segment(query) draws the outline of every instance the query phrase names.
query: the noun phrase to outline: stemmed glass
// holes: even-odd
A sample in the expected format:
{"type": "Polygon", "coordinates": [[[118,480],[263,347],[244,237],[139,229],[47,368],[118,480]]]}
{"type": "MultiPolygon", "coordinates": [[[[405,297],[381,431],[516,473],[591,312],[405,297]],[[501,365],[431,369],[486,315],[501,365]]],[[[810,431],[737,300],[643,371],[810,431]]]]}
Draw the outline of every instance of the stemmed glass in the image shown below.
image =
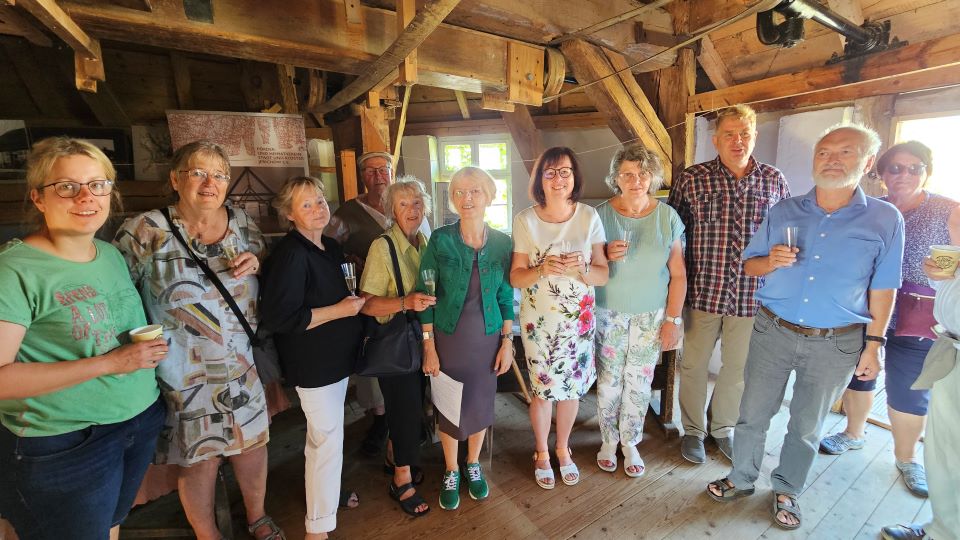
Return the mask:
{"type": "Polygon", "coordinates": [[[355,271],[355,264],[350,262],[346,262],[340,265],[345,279],[346,285],[351,295],[356,296],[357,292],[357,279],[355,271]]]}
{"type": "Polygon", "coordinates": [[[423,269],[421,273],[422,278],[426,289],[427,294],[430,296],[436,296],[436,273],[435,269],[423,269]]]}

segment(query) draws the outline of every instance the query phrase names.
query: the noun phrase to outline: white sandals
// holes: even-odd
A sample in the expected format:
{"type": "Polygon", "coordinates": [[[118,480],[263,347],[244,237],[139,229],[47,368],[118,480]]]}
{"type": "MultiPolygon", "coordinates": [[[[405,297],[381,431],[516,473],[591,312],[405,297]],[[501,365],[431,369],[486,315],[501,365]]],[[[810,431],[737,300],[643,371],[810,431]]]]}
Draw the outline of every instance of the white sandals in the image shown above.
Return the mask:
{"type": "Polygon", "coordinates": [[[602,444],[596,458],[598,467],[602,470],[608,472],[615,472],[617,468],[617,461],[616,444],[601,443],[602,444]],[[612,465],[606,466],[601,463],[604,461],[612,463],[612,465]]]}
{"type": "MultiPolygon", "coordinates": [[[[579,482],[580,478],[579,470],[575,463],[572,462],[568,465],[562,465],[559,467],[561,479],[566,485],[571,486],[575,485],[579,482]],[[566,476],[573,476],[573,480],[568,480],[566,476]]],[[[572,459],[572,451],[568,448],[556,448],[557,457],[565,456],[572,459]]]]}
{"type": "Polygon", "coordinates": [[[540,451],[534,453],[533,457],[534,461],[546,461],[549,467],[548,469],[541,469],[535,466],[535,478],[537,483],[541,488],[549,490],[554,489],[555,485],[555,481],[554,472],[550,463],[550,457],[548,452],[538,452],[540,451]]]}
{"type": "Polygon", "coordinates": [[[643,476],[645,472],[645,466],[644,462],[635,446],[631,445],[632,446],[620,446],[624,455],[624,471],[627,476],[635,478],[643,476]],[[639,472],[632,472],[628,469],[631,467],[639,467],[639,472]]]}

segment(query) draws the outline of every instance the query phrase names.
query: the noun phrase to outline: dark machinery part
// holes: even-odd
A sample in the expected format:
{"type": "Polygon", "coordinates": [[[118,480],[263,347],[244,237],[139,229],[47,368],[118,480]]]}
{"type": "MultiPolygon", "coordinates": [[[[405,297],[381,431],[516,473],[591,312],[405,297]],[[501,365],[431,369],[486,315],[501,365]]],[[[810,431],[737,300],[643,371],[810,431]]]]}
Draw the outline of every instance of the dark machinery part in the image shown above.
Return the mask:
{"type": "Polygon", "coordinates": [[[773,9],[757,13],[757,33],[759,41],[766,45],[779,45],[786,48],[792,47],[804,39],[803,19],[810,19],[846,37],[846,42],[843,55],[834,55],[828,63],[833,63],[875,52],[906,45],[896,38],[890,39],[890,21],[877,22],[867,21],[860,25],[855,24],[814,0],[783,0],[773,9]],[[784,18],[783,23],[774,23],[773,12],[780,13],[784,18]]]}

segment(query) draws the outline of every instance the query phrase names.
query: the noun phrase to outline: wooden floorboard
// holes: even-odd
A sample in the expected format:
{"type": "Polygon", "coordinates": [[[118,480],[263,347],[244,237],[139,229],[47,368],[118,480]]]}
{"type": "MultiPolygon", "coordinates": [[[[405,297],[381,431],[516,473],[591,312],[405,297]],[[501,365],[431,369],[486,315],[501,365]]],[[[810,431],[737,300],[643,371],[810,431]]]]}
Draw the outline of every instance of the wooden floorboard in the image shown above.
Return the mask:
{"type": "MultiPolygon", "coordinates": [[[[650,417],[639,449],[648,469],[643,478],[629,479],[621,467],[613,474],[600,471],[594,461],[601,437],[595,419],[595,394],[584,398],[570,442],[583,477],[577,486],[558,485],[554,490],[543,490],[533,481],[533,441],[525,406],[507,393],[497,396],[494,451],[488,471],[492,497],[482,502],[470,500],[464,484],[460,509],[450,512],[440,510],[437,501],[443,459],[438,445],[429,445],[422,450],[426,482],[418,489],[433,507],[430,515],[416,520],[405,515],[387,495],[388,477],[381,472],[382,459],[361,457],[357,450],[369,422],[353,404],[345,409],[347,419],[343,484],[360,493],[360,508],[340,511],[334,539],[396,538],[505,539],[615,539],[625,538],[679,540],[751,540],[763,538],[808,538],[818,540],[877,539],[880,526],[929,518],[929,505],[907,492],[893,464],[891,435],[885,429],[869,429],[865,449],[840,456],[817,456],[800,500],[804,513],[804,528],[792,534],[775,528],[771,522],[770,472],[776,467],[788,419],[787,405],[772,420],[755,495],[730,503],[717,503],[704,494],[707,482],[725,476],[731,466],[708,441],[708,463],[699,466],[688,463],[679,456],[679,440],[667,440],[650,417]]],[[[277,417],[272,428],[267,509],[291,538],[302,538],[304,505],[302,444],[305,435],[302,413],[296,408],[277,417]]],[[[126,526],[186,526],[175,493],[134,512],[126,526]]],[[[245,539],[242,503],[235,487],[231,490],[236,538],[245,539]]],[[[825,421],[825,434],[842,428],[846,418],[832,413],[825,421]]]]}

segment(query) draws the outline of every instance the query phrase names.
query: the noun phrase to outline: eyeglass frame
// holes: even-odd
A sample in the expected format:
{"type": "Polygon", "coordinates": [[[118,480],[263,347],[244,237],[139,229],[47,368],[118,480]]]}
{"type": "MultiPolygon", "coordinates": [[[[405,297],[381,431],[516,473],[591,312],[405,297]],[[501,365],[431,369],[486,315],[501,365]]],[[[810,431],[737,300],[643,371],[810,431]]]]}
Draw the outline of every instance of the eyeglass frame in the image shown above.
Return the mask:
{"type": "Polygon", "coordinates": [[[211,177],[216,181],[222,183],[228,183],[232,180],[229,174],[215,173],[212,174],[204,169],[198,168],[191,168],[193,169],[181,170],[177,171],[183,173],[188,173],[188,177],[194,178],[194,172],[203,173],[195,175],[200,178],[200,180],[204,182],[211,177]]]}
{"type": "Polygon", "coordinates": [[[906,166],[895,163],[887,164],[884,170],[884,174],[888,174],[896,176],[905,173],[909,174],[910,176],[919,177],[926,172],[927,166],[924,162],[920,162],[906,166]],[[902,169],[897,171],[892,171],[892,168],[902,169]]]}
{"type": "Polygon", "coordinates": [[[573,176],[574,172],[572,167],[564,167],[556,168],[551,167],[542,169],[542,179],[552,181],[557,178],[568,179],[573,176]],[[566,175],[562,174],[564,170],[568,171],[566,175]]]}
{"type": "Polygon", "coordinates": [[[111,195],[115,184],[114,180],[104,178],[91,180],[87,182],[79,182],[72,180],[58,180],[41,186],[37,189],[41,191],[46,188],[50,187],[54,187],[54,191],[58,197],[65,199],[73,199],[79,196],[83,192],[83,187],[86,186],[91,195],[101,197],[111,195]],[[66,184],[77,186],[76,194],[69,196],[62,195],[58,190],[57,186],[66,184]],[[103,183],[108,189],[105,193],[97,194],[90,186],[94,183],[103,183]]]}
{"type": "Polygon", "coordinates": [[[378,167],[365,167],[361,168],[361,172],[365,175],[371,176],[379,172],[380,174],[385,175],[390,175],[392,172],[392,167],[388,165],[378,167]]]}

